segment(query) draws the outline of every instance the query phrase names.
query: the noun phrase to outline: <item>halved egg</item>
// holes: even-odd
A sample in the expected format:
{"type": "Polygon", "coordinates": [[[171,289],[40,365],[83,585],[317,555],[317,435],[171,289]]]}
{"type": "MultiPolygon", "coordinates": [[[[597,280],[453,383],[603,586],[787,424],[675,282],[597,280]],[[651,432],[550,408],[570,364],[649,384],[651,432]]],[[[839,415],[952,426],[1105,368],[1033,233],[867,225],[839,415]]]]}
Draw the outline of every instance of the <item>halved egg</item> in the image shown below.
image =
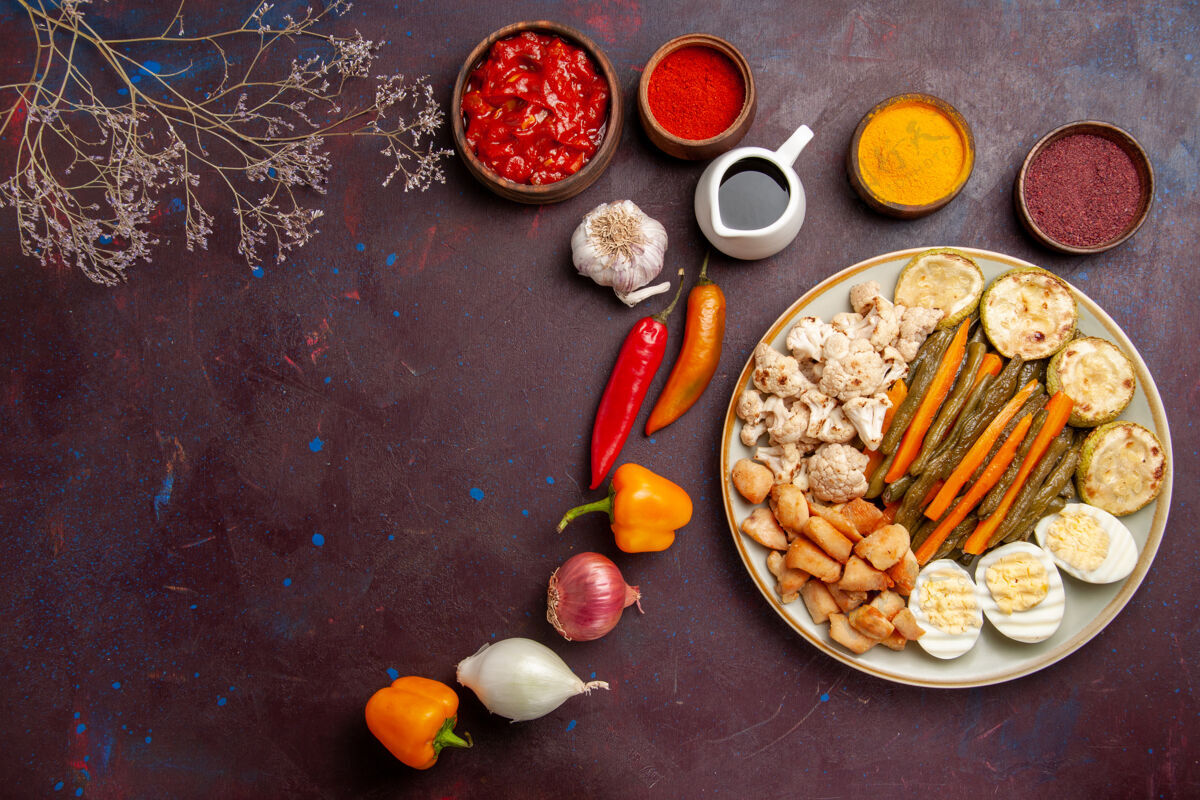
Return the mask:
{"type": "Polygon", "coordinates": [[[909,608],[925,632],[916,642],[930,654],[941,659],[957,658],[970,650],[977,642],[983,623],[983,598],[979,588],[965,569],[952,560],[942,559],[930,563],[921,570],[909,598],[909,608]]]}
{"type": "Polygon", "coordinates": [[[984,599],[983,611],[988,620],[1005,636],[1020,642],[1033,643],[1044,641],[1057,631],[1062,621],[1065,609],[1065,593],[1061,576],[1049,554],[1030,542],[1015,542],[988,552],[977,563],[975,578],[984,599]]]}
{"type": "Polygon", "coordinates": [[[1062,570],[1082,581],[1099,584],[1111,583],[1125,579],[1137,564],[1139,549],[1130,531],[1117,517],[1102,509],[1086,504],[1067,504],[1061,511],[1040,520],[1035,529],[1035,539],[1062,570]]]}

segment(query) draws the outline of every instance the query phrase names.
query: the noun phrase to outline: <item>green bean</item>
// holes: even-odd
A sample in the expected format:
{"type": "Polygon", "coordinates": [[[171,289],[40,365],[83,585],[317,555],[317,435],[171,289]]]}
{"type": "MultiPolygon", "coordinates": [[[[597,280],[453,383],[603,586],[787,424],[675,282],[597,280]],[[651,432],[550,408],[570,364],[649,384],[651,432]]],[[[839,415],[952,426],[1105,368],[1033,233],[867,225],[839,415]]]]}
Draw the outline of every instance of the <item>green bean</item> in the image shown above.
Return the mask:
{"type": "Polygon", "coordinates": [[[928,337],[922,348],[932,348],[913,375],[906,398],[898,407],[892,419],[890,426],[881,443],[881,451],[889,455],[895,452],[918,407],[934,378],[943,354],[953,336],[949,331],[938,331],[928,337]]]}
{"type": "Polygon", "coordinates": [[[946,539],[930,560],[935,560],[948,557],[953,551],[959,547],[975,528],[979,519],[973,514],[969,514],[966,518],[951,530],[946,539]]]}
{"type": "Polygon", "coordinates": [[[1032,394],[1004,427],[986,457],[978,466],[970,478],[971,482],[978,480],[986,466],[991,461],[1012,431],[1027,414],[1035,414],[1043,409],[1049,398],[1040,388],[1032,394]]]}
{"type": "Polygon", "coordinates": [[[986,345],[972,342],[967,345],[966,355],[954,386],[926,434],[920,451],[909,469],[910,474],[919,474],[924,471],[925,464],[943,440],[970,395],[979,364],[987,350],[986,345]]]}
{"type": "Polygon", "coordinates": [[[1004,405],[1018,390],[1017,379],[1024,360],[1018,355],[1013,357],[1001,371],[973,413],[963,421],[963,431],[959,441],[973,443],[1004,405]]]}
{"type": "Polygon", "coordinates": [[[978,406],[994,381],[995,376],[986,374],[972,392],[954,425],[945,437],[943,442],[930,458],[925,463],[923,473],[931,471],[938,473],[936,477],[947,477],[958,462],[951,462],[947,463],[951,452],[961,437],[963,419],[978,406]]]}
{"type": "Polygon", "coordinates": [[[947,345],[952,335],[947,331],[935,331],[928,336],[909,365],[908,374],[913,376],[919,368],[928,358],[933,351],[938,349],[938,341],[943,340],[947,345]]]}
{"type": "Polygon", "coordinates": [[[884,459],[878,466],[870,478],[868,488],[865,497],[872,500],[878,498],[884,489],[884,478],[894,459],[894,453],[885,457],[884,459]]]}
{"type": "Polygon", "coordinates": [[[1018,376],[1017,383],[1018,387],[1023,386],[1031,380],[1036,380],[1040,382],[1044,382],[1047,363],[1046,359],[1036,359],[1034,360],[1025,362],[1022,366],[1018,376]]]}
{"type": "Polygon", "coordinates": [[[915,476],[906,474],[895,481],[887,485],[882,494],[882,498],[885,503],[890,504],[896,502],[902,498],[909,487],[915,480],[915,476]]]}
{"type": "Polygon", "coordinates": [[[1066,503],[1064,498],[1056,496],[1043,506],[1034,508],[1031,513],[1021,520],[1019,524],[1014,527],[1014,532],[1004,539],[1003,543],[1028,540],[1035,530],[1038,522],[1044,517],[1062,510],[1066,503]]]}
{"type": "Polygon", "coordinates": [[[1031,427],[1020,445],[1012,461],[995,485],[983,499],[977,509],[977,514],[982,518],[988,517],[998,508],[1003,497],[1014,480],[1022,462],[1028,453],[1036,436],[1044,424],[1048,414],[1044,408],[1035,414],[1031,427]]]}
{"type": "Polygon", "coordinates": [[[911,536],[910,548],[915,552],[928,537],[937,526],[937,521],[925,519],[911,536]]]}
{"type": "Polygon", "coordinates": [[[902,525],[911,532],[918,521],[925,506],[924,499],[938,478],[936,474],[926,472],[916,478],[905,493],[900,507],[897,511],[895,522],[902,525]]]}
{"type": "Polygon", "coordinates": [[[968,340],[969,343],[978,343],[988,345],[988,340],[986,334],[978,317],[973,317],[968,340]]]}
{"type": "MultiPolygon", "coordinates": [[[[1004,541],[1030,512],[1035,504],[1035,498],[1053,472],[1061,479],[1060,470],[1069,464],[1069,472],[1065,475],[1068,480],[1073,473],[1079,453],[1071,446],[1073,437],[1069,428],[1065,428],[1051,443],[1017,494],[1004,519],[993,534],[989,547],[1004,541]]],[[[1050,496],[1051,498],[1062,488],[1060,482],[1050,496]]]]}

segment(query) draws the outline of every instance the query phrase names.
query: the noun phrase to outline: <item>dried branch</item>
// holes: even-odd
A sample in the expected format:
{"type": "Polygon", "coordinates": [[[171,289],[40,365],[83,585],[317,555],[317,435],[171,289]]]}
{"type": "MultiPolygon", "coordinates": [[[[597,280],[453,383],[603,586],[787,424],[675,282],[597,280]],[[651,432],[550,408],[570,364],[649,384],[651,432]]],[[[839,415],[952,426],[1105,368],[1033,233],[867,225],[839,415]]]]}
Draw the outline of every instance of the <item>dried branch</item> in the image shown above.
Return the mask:
{"type": "Polygon", "coordinates": [[[0,206],[14,208],[23,252],[48,264],[74,264],[95,282],[116,286],[138,260],[148,261],[159,240],[150,232],[165,189],[181,190],[186,249],[206,249],[215,223],[211,190],[204,193],[209,209],[201,205],[201,186],[211,182],[227,196],[239,233],[237,249],[251,268],[272,251],[278,261],[313,238],[321,211],[306,204],[324,192],[331,165],[326,145],[331,136],[368,137],[380,142],[391,169],[381,184],[387,186],[400,175],[405,192],[445,181],[441,161],[450,153],[429,141],[445,119],[426,77],[411,79],[399,74],[375,76],[373,99],[343,109],[341,98],[350,81],[368,79],[380,46],[356,32],[352,38],[319,33],[319,25],[350,10],[350,3],[338,0],[319,10],[278,16],[270,3],[259,3],[237,28],[198,35],[186,34],[184,0],[158,36],[119,39],[100,36],[83,12],[92,0],[15,0],[28,16],[37,55],[28,81],[0,86],[0,133],[20,129],[14,171],[0,186],[0,206]],[[205,91],[186,91],[190,65],[167,73],[148,59],[136,60],[128,51],[166,45],[172,55],[189,48],[211,51],[220,67],[220,78],[205,91]],[[279,49],[299,47],[284,78],[264,78],[259,74],[280,61],[279,49]],[[244,40],[254,45],[253,57],[243,63],[232,61],[227,53],[244,40]],[[115,82],[122,102],[113,102],[106,87],[115,82]]]}

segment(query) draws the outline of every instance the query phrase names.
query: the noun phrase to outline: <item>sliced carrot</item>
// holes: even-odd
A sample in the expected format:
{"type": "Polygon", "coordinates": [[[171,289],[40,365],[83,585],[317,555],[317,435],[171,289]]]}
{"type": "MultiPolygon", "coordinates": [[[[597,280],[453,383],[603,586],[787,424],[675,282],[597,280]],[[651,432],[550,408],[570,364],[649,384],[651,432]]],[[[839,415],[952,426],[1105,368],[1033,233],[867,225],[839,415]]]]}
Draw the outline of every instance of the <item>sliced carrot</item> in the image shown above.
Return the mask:
{"type": "Polygon", "coordinates": [[[959,501],[952,511],[943,519],[919,547],[915,554],[919,563],[924,565],[942,545],[953,528],[960,524],[997,482],[1011,463],[1019,446],[1031,427],[1033,414],[1026,414],[1018,423],[987,466],[979,479],[959,501]]]}
{"type": "Polygon", "coordinates": [[[1003,365],[1003,362],[1000,356],[994,353],[987,353],[982,359],[978,368],[974,379],[973,388],[980,382],[985,374],[989,374],[993,376],[998,375],[1003,365]]]}
{"type": "Polygon", "coordinates": [[[1035,380],[1031,380],[1014,395],[985,429],[947,479],[938,494],[924,511],[925,516],[936,521],[944,514],[959,491],[983,461],[1004,428],[1026,401],[1037,390],[1039,383],[1035,380]]]}
{"type": "Polygon", "coordinates": [[[969,320],[963,320],[945,352],[927,392],[922,399],[896,451],[892,464],[884,478],[885,483],[892,483],[904,475],[920,451],[926,433],[942,403],[952,387],[957,372],[965,354],[969,320]]]}
{"type": "Polygon", "coordinates": [[[1034,440],[1011,485],[1002,498],[1000,504],[991,516],[981,521],[968,539],[964,546],[964,552],[974,554],[982,553],[996,530],[1000,525],[1023,485],[1039,462],[1052,441],[1062,432],[1070,416],[1073,405],[1072,399],[1060,390],[1046,404],[1047,417],[1034,440]]]}
{"type": "MultiPolygon", "coordinates": [[[[903,379],[898,379],[886,393],[892,405],[886,410],[882,426],[882,432],[886,433],[897,409],[907,396],[907,387],[903,379]]],[[[885,456],[880,449],[864,451],[870,460],[864,471],[868,481],[882,462],[885,456]]]]}

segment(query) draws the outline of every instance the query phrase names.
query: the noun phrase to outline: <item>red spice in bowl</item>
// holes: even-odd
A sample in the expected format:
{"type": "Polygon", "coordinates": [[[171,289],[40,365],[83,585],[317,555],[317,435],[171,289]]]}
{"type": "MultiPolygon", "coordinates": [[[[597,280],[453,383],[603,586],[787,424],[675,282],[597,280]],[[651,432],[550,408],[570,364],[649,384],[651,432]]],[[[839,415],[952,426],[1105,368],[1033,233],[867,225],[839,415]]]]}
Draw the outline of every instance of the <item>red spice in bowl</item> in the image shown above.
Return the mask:
{"type": "Polygon", "coordinates": [[[648,89],[649,107],[656,121],[671,134],[682,139],[697,141],[714,138],[724,132],[737,120],[745,103],[745,87],[738,67],[723,53],[706,46],[689,45],[669,53],[658,63],[650,77],[648,89]]]}
{"type": "Polygon", "coordinates": [[[1081,133],[1066,136],[1051,143],[1035,156],[1025,176],[1024,195],[1031,218],[1045,234],[1059,242],[1076,247],[1094,247],[1113,240],[1126,231],[1137,215],[1143,189],[1137,168],[1128,153],[1111,139],[1093,134],[1081,133]]]}

